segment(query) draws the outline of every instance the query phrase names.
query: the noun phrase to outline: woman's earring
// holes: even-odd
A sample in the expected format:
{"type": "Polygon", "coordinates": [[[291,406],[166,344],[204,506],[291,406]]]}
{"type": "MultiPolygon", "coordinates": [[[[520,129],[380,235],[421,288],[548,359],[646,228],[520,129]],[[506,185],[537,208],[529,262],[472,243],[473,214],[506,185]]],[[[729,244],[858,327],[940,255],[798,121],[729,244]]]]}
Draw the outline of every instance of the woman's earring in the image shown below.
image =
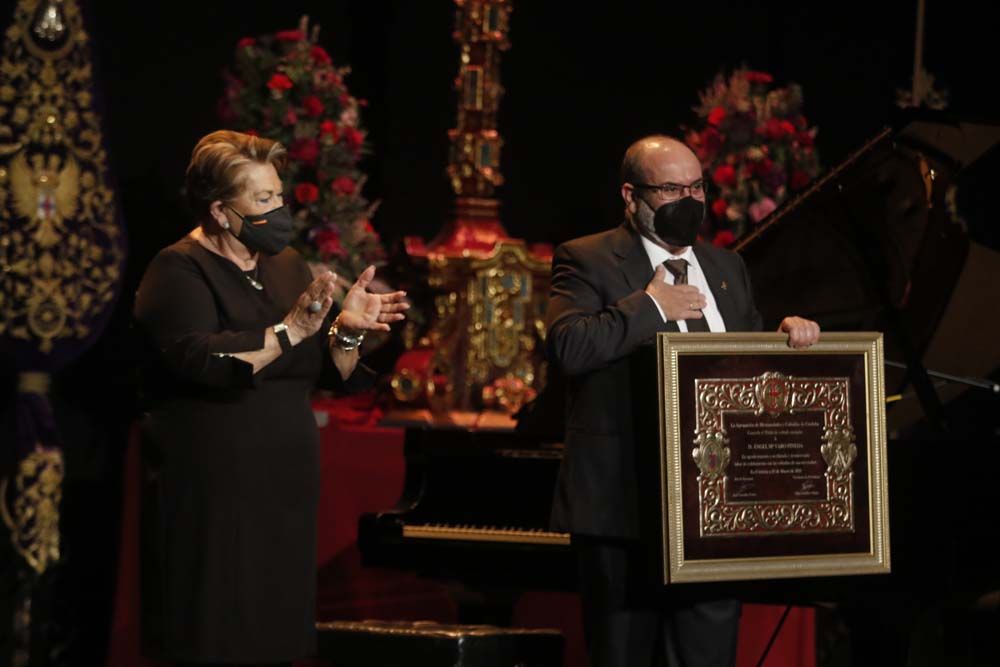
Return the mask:
{"type": "Polygon", "coordinates": [[[224,221],[220,223],[221,228],[225,230],[229,230],[230,229],[230,225],[228,221],[224,221]]]}

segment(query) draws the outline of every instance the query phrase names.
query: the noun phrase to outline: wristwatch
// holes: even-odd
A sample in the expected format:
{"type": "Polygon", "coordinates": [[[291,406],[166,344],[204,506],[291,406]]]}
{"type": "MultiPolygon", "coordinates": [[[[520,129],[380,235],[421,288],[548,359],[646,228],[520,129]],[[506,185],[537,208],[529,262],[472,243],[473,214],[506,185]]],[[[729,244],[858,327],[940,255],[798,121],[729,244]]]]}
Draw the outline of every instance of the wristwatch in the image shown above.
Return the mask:
{"type": "Polygon", "coordinates": [[[287,332],[287,325],[282,322],[273,326],[272,329],[278,340],[282,353],[290,351],[293,347],[287,332]]]}

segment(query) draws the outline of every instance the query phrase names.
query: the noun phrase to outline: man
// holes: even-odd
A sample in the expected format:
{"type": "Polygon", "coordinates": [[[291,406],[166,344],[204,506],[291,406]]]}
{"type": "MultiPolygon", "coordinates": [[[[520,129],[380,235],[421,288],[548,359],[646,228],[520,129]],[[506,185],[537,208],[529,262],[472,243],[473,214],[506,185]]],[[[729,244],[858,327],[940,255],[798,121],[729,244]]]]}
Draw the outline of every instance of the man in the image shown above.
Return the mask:
{"type": "MultiPolygon", "coordinates": [[[[631,354],[661,331],[753,331],[762,329],[761,315],[756,310],[746,269],[738,255],[696,241],[697,230],[705,215],[707,186],[697,157],[683,143],[665,136],[649,136],[629,147],[622,163],[621,194],[626,205],[626,222],[613,230],[567,242],[555,250],[547,318],[549,357],[566,377],[568,394],[566,432],[567,454],[562,465],[553,513],[554,528],[573,532],[579,555],[585,633],[593,666],[648,667],[665,657],[669,664],[693,667],[734,664],[740,605],[734,600],[684,602],[675,593],[661,596],[642,574],[640,539],[636,437],[636,401],[646,397],[632,396],[631,354]]],[[[793,347],[808,347],[820,337],[817,323],[790,316],[779,327],[793,347]]]]}

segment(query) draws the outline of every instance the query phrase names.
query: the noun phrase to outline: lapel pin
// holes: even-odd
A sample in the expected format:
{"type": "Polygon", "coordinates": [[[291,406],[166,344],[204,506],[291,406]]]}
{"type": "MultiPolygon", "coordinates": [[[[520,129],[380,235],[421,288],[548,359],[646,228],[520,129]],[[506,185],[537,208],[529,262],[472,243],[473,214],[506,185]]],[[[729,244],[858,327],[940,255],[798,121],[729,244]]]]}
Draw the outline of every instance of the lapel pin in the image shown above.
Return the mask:
{"type": "Polygon", "coordinates": [[[721,289],[725,291],[728,289],[727,283],[726,281],[722,281],[721,285],[721,289]]]}

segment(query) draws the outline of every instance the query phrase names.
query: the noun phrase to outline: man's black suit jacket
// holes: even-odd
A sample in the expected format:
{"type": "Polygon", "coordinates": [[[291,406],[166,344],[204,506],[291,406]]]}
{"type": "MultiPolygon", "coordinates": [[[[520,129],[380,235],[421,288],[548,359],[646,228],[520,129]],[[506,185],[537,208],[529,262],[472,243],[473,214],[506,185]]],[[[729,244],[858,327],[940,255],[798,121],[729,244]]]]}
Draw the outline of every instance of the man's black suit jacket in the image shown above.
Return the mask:
{"type": "MultiPolygon", "coordinates": [[[[552,517],[553,528],[579,535],[618,538],[639,537],[639,517],[635,411],[636,400],[650,400],[650,396],[633,396],[633,353],[656,337],[657,332],[679,330],[673,321],[664,323],[654,303],[644,290],[654,273],[639,236],[626,223],[609,231],[569,241],[555,249],[547,317],[547,354],[567,380],[566,455],[561,466],[552,517]]],[[[745,264],[737,254],[700,243],[693,248],[728,331],[754,331],[762,329],[761,317],[756,309],[745,264]]],[[[656,387],[652,383],[648,389],[655,395],[656,387]]]]}

